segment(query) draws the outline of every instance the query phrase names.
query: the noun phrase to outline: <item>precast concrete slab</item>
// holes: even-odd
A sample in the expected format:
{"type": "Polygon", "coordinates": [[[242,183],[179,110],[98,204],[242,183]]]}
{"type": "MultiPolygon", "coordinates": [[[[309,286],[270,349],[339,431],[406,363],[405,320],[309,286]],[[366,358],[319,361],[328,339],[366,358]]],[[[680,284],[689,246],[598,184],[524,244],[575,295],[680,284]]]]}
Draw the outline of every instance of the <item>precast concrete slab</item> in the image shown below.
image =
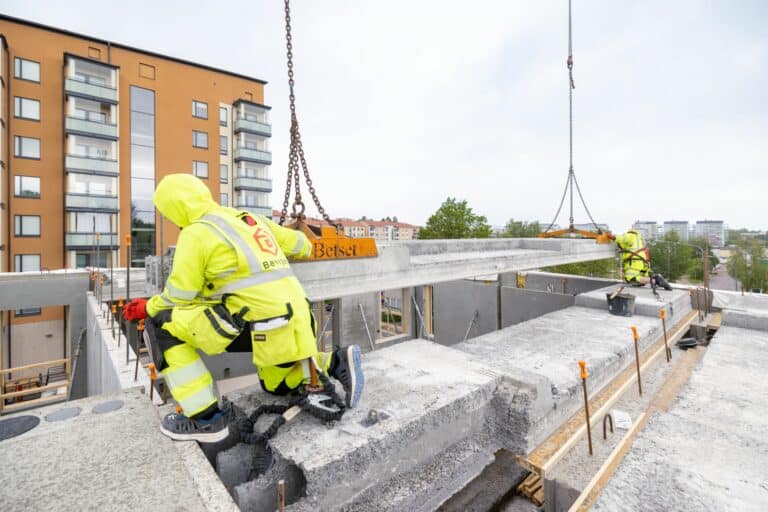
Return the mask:
{"type": "Polygon", "coordinates": [[[768,380],[764,369],[768,366],[768,332],[723,326],[714,337],[705,355],[668,413],[653,415],[598,498],[593,510],[606,511],[654,511],[661,510],[694,511],[724,510],[761,511],[768,509],[768,440],[764,434],[768,429],[768,380]]]}
{"type": "MultiPolygon", "coordinates": [[[[667,308],[667,318],[669,319],[691,310],[691,304],[689,291],[681,289],[675,289],[668,291],[657,287],[658,298],[648,286],[640,287],[625,286],[623,293],[628,293],[635,296],[635,303],[634,316],[649,316],[658,318],[661,307],[667,308]]],[[[576,297],[576,305],[586,307],[607,310],[607,303],[606,294],[617,291],[622,284],[616,284],[581,294],[576,297]]]]}
{"type": "MultiPolygon", "coordinates": [[[[539,268],[554,265],[603,259],[615,256],[613,245],[597,244],[591,240],[573,239],[470,239],[466,240],[425,240],[378,242],[379,257],[303,262],[296,262],[292,267],[305,289],[309,298],[314,301],[380,291],[425,285],[479,276],[539,268]]],[[[158,289],[159,277],[149,273],[148,289],[158,289]]],[[[157,265],[159,258],[150,259],[150,265],[157,265]]]]}
{"type": "Polygon", "coordinates": [[[0,500],[3,510],[12,511],[33,510],[121,510],[130,511],[141,510],[236,511],[236,507],[215,473],[194,443],[175,443],[160,433],[158,412],[146,396],[135,390],[108,396],[104,395],[75,401],[64,405],[30,410],[15,416],[33,416],[39,419],[77,406],[82,410],[81,414],[59,421],[40,421],[39,426],[21,435],[0,442],[4,470],[0,472],[0,500]],[[119,409],[96,414],[92,411],[98,404],[120,399],[124,405],[119,409]],[[197,454],[187,452],[193,446],[197,454]],[[196,458],[204,463],[195,463],[196,458]]]}
{"type": "Polygon", "coordinates": [[[713,305],[718,308],[722,309],[722,324],[749,329],[764,331],[768,331],[768,295],[762,294],[751,294],[743,295],[732,292],[723,292],[718,290],[714,291],[713,305]]]}
{"type": "MultiPolygon", "coordinates": [[[[242,472],[235,467],[219,467],[220,475],[231,474],[238,481],[228,482],[242,510],[255,510],[273,504],[276,481],[287,474],[294,485],[290,490],[293,510],[433,510],[482,472],[501,448],[515,454],[526,454],[581,406],[578,360],[586,359],[591,373],[590,388],[594,394],[635,359],[630,325],[639,327],[641,350],[661,337],[661,320],[648,317],[617,317],[599,309],[572,307],[449,347],[417,339],[366,354],[363,365],[367,386],[359,408],[348,412],[335,428],[323,428],[315,418],[303,417],[281,429],[271,443],[277,469],[242,483],[242,472]],[[368,412],[372,409],[385,412],[390,418],[366,427],[368,412]]],[[[260,404],[276,401],[256,387],[228,394],[238,409],[248,413],[260,404]]],[[[237,446],[217,461],[238,465],[238,453],[248,453],[237,446]]]]}

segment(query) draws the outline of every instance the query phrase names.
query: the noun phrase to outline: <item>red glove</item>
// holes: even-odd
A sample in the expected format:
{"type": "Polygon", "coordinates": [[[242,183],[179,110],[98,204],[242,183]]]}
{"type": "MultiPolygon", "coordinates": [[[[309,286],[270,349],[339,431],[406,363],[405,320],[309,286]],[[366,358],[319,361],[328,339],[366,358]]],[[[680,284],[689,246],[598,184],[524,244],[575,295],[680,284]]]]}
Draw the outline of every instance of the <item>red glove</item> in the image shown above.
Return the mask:
{"type": "Polygon", "coordinates": [[[146,309],[147,299],[143,298],[136,298],[124,306],[123,311],[124,319],[129,321],[136,320],[145,319],[147,316],[146,309]]]}

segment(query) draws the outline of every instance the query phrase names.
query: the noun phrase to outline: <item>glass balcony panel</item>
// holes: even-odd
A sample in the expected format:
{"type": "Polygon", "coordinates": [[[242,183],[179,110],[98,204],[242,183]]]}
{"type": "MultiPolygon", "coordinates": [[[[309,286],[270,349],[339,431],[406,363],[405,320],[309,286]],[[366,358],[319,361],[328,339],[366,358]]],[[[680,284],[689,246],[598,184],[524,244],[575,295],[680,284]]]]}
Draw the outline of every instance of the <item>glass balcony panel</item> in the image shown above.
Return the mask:
{"type": "Polygon", "coordinates": [[[66,130],[72,132],[72,131],[82,133],[111,137],[117,137],[117,126],[114,124],[110,124],[84,119],[80,119],[73,117],[66,117],[66,130]]]}
{"type": "Polygon", "coordinates": [[[87,81],[81,78],[67,78],[65,81],[65,91],[74,94],[80,94],[95,98],[102,99],[109,101],[116,102],[117,100],[117,90],[104,84],[96,83],[96,81],[87,81]]]}
{"type": "Polygon", "coordinates": [[[242,205],[236,205],[235,207],[236,209],[245,210],[253,213],[257,215],[263,215],[271,219],[272,211],[271,207],[265,207],[242,205]]]}
{"type": "Polygon", "coordinates": [[[118,197],[108,196],[101,196],[74,194],[66,194],[66,208],[90,209],[111,210],[118,210],[118,197]]]}
{"type": "Polygon", "coordinates": [[[258,133],[267,136],[271,136],[271,125],[258,121],[252,118],[240,118],[235,121],[235,132],[241,131],[241,130],[258,133]]]}
{"type": "Polygon", "coordinates": [[[73,155],[66,155],[65,160],[65,165],[67,169],[110,173],[118,174],[119,169],[117,160],[95,158],[73,155]]]}
{"type": "Polygon", "coordinates": [[[235,189],[244,188],[251,188],[268,191],[272,191],[272,180],[268,179],[253,178],[247,177],[236,177],[234,181],[235,189]]]}
{"type": "Polygon", "coordinates": [[[100,247],[112,247],[117,246],[119,242],[117,234],[101,233],[98,237],[98,244],[96,239],[96,235],[92,233],[65,233],[65,242],[66,246],[87,246],[89,247],[97,245],[100,247]]]}
{"type": "Polygon", "coordinates": [[[236,147],[234,153],[234,160],[246,159],[256,161],[267,164],[272,164],[272,159],[271,152],[258,150],[256,149],[251,149],[243,147],[236,147]]]}

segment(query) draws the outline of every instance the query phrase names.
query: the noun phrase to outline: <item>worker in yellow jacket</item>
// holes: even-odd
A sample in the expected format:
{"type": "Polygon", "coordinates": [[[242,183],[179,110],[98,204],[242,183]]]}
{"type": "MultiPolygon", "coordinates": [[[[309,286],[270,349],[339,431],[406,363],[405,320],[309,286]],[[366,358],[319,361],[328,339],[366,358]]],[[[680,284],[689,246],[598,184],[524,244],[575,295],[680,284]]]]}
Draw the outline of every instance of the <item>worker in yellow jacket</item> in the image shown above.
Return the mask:
{"type": "Polygon", "coordinates": [[[303,288],[292,272],[287,257],[306,258],[311,254],[311,244],[303,233],[282,227],[263,216],[219,206],[203,182],[190,174],[171,174],[160,180],[153,197],[157,210],[183,230],[178,238],[171,271],[163,291],[145,303],[132,303],[125,307],[126,318],[135,319],[149,316],[145,329],[155,359],[174,398],[181,407],[183,414],[169,414],[162,420],[161,431],[173,439],[215,442],[228,437],[228,425],[215,396],[213,378],[197,353],[198,349],[209,355],[232,351],[251,351],[262,387],[271,394],[288,394],[306,384],[309,378],[309,361],[314,361],[317,368],[340,381],[345,389],[347,406],[354,407],[360,399],[364,383],[359,346],[355,345],[329,353],[318,353],[316,346],[316,323],[303,288]]]}
{"type": "Polygon", "coordinates": [[[638,232],[634,230],[630,230],[623,234],[616,236],[611,235],[618,246],[622,262],[623,268],[624,279],[626,283],[637,286],[643,286],[650,283],[655,290],[655,286],[660,286],[667,290],[673,290],[661,274],[652,274],[650,266],[650,254],[642,235],[638,232]]]}

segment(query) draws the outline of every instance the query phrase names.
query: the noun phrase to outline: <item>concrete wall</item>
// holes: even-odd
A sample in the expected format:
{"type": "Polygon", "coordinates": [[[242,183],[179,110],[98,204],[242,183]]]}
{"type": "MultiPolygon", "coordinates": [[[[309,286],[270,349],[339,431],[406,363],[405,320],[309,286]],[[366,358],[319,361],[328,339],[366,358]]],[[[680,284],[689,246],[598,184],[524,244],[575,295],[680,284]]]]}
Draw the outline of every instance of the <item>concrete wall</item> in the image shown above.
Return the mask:
{"type": "Polygon", "coordinates": [[[123,388],[114,363],[110,355],[105,336],[108,332],[101,329],[97,319],[100,315],[97,303],[91,296],[86,309],[87,315],[87,332],[85,344],[80,353],[85,355],[86,365],[78,364],[76,381],[81,377],[83,371],[87,375],[86,396],[99,394],[120,392],[123,388]]]}
{"type": "Polygon", "coordinates": [[[366,331],[366,323],[374,343],[379,336],[380,314],[380,307],[379,292],[344,297],[339,300],[340,312],[338,316],[339,342],[341,346],[347,346],[353,344],[358,344],[364,352],[371,350],[368,335],[366,331]],[[362,305],[365,318],[365,323],[359,306],[362,305]]]}
{"type": "Polygon", "coordinates": [[[574,305],[576,299],[573,295],[507,287],[501,287],[501,316],[502,328],[521,323],[548,313],[569,307],[574,305]]]}
{"type": "Polygon", "coordinates": [[[468,329],[469,333],[468,338],[473,338],[494,331],[498,329],[498,286],[496,281],[483,281],[461,280],[433,285],[433,301],[435,341],[444,345],[452,345],[463,341],[468,329]],[[473,325],[472,322],[477,311],[477,317],[473,325]]]}
{"type": "MultiPolygon", "coordinates": [[[[9,367],[16,367],[48,361],[64,358],[66,349],[64,340],[65,330],[65,320],[52,320],[48,321],[13,325],[10,326],[12,347],[11,360],[7,362],[9,367]]],[[[33,373],[37,374],[41,369],[35,369],[33,373]]]]}
{"type": "Polygon", "coordinates": [[[583,293],[608,286],[616,282],[615,280],[601,278],[597,278],[531,271],[532,272],[516,272],[501,274],[500,279],[502,286],[505,286],[517,288],[517,278],[518,274],[524,275],[525,281],[524,289],[543,291],[574,295],[583,293]]]}

